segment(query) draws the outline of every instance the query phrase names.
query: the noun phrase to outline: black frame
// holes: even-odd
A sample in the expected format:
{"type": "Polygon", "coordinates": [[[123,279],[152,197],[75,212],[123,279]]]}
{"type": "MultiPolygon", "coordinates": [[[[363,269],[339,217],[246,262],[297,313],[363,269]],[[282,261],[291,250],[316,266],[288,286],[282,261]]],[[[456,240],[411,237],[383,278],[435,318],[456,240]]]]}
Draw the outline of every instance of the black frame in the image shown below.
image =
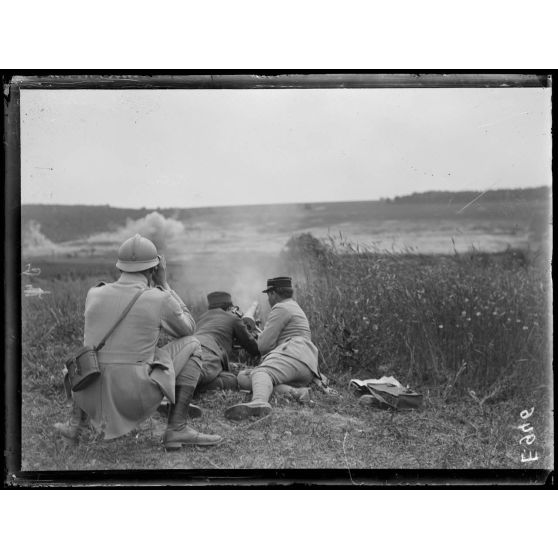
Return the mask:
{"type": "Polygon", "coordinates": [[[114,485],[120,487],[179,486],[211,488],[215,487],[288,488],[311,487],[375,488],[444,487],[468,486],[509,488],[515,486],[543,488],[554,485],[554,472],[540,469],[510,470],[345,470],[331,469],[299,470],[229,470],[155,471],[123,471],[21,472],[21,287],[17,270],[21,269],[20,89],[218,89],[313,88],[448,88],[551,87],[553,75],[545,70],[511,73],[357,73],[270,73],[256,70],[249,73],[225,74],[173,74],[158,70],[156,74],[43,75],[3,74],[5,187],[4,192],[5,221],[4,240],[4,325],[5,414],[4,485],[14,487],[94,487],[114,485]]]}

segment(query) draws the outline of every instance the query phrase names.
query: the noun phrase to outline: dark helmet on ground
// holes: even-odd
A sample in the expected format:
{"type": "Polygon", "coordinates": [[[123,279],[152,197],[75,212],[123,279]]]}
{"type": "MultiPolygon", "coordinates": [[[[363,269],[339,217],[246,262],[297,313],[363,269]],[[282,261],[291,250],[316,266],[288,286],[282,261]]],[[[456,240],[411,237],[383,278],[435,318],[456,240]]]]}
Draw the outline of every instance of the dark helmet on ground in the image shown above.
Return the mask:
{"type": "Polygon", "coordinates": [[[158,265],[159,259],[155,245],[152,241],[137,234],[124,242],[120,247],[118,253],[118,260],[115,266],[122,271],[129,272],[137,272],[149,269],[158,265]]]}

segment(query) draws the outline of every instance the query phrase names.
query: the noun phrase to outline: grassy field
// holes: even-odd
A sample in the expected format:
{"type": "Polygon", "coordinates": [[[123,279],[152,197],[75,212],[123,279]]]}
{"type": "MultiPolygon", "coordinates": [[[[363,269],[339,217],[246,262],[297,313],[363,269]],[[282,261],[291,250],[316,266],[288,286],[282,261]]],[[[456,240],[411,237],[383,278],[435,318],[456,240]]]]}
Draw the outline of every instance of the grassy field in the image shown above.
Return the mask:
{"type": "Polygon", "coordinates": [[[543,406],[536,397],[498,402],[481,406],[470,400],[454,400],[450,404],[426,389],[425,409],[419,412],[398,413],[376,410],[359,406],[356,398],[342,388],[342,399],[334,400],[322,394],[314,394],[313,404],[301,405],[284,400],[274,400],[274,413],[263,420],[236,424],[223,419],[223,410],[244,398],[240,393],[227,392],[205,395],[199,402],[206,412],[202,419],[192,421],[192,425],[202,431],[220,434],[226,441],[216,448],[191,448],[176,452],[165,452],[160,440],[165,427],[165,420],[157,415],[126,436],[112,441],[99,441],[91,431],[78,446],[68,444],[53,432],[52,424],[66,416],[67,406],[54,381],[52,387],[26,386],[23,402],[24,416],[22,434],[23,470],[199,469],[311,469],[334,468],[344,469],[487,468],[551,468],[551,451],[542,441],[550,435],[547,419],[548,406],[543,406]],[[523,434],[516,427],[522,423],[520,412],[536,404],[536,414],[532,420],[537,436],[536,447],[541,460],[521,464],[521,452],[526,448],[518,443],[523,434]]]}
{"type": "MultiPolygon", "coordinates": [[[[203,395],[198,403],[207,411],[194,425],[203,431],[221,434],[226,440],[220,447],[166,453],[159,443],[165,420],[157,414],[134,432],[115,441],[99,441],[92,431],[79,446],[68,445],[53,433],[52,424],[65,418],[69,407],[62,390],[62,364],[64,357],[82,343],[83,306],[87,289],[99,279],[115,277],[114,261],[100,258],[89,265],[82,260],[38,262],[43,271],[32,283],[52,292],[41,298],[23,298],[22,366],[23,380],[22,415],[22,465],[24,470],[161,469],[331,468],[348,469],[413,468],[553,468],[551,414],[553,401],[551,383],[548,262],[533,253],[514,251],[490,255],[476,252],[446,256],[424,256],[413,254],[369,253],[343,241],[320,242],[308,234],[293,238],[279,259],[262,262],[262,269],[252,269],[249,278],[233,267],[227,280],[256,293],[269,270],[288,270],[295,278],[298,300],[307,313],[320,354],[320,366],[340,395],[338,399],[313,390],[312,403],[303,405],[283,399],[276,400],[274,413],[263,420],[235,425],[223,418],[224,408],[242,399],[244,394],[228,392],[203,395]],[[348,387],[349,379],[376,377],[390,374],[424,394],[424,410],[398,413],[362,407],[348,387]],[[533,428],[529,446],[519,426],[527,421],[533,428]],[[537,453],[537,461],[521,462],[530,450],[537,453]],[[523,421],[526,409],[533,414],[523,421]]],[[[196,274],[179,266],[170,269],[172,284],[198,317],[204,309],[202,298],[192,295],[196,274]]],[[[207,268],[220,269],[227,265],[218,255],[204,259],[207,268]]]]}

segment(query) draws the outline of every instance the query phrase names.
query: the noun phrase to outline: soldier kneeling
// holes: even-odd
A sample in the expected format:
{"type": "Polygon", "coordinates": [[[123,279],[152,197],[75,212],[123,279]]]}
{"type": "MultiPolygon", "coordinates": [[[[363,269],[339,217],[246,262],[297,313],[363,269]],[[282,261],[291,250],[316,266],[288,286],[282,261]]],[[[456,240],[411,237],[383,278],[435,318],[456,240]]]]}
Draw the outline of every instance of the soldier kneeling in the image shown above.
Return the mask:
{"type": "Polygon", "coordinates": [[[194,336],[195,322],[188,308],[167,282],[165,258],[157,254],[156,247],[149,239],[136,235],[123,243],[119,250],[116,266],[122,273],[117,282],[97,285],[88,292],[85,309],[84,345],[97,346],[118,319],[136,294],[141,293],[131,308],[97,353],[102,376],[85,389],[73,393],[73,410],[68,423],[58,423],[54,426],[65,438],[78,440],[87,420],[108,439],[119,437],[131,431],[157,410],[164,396],[172,403],[163,440],[166,449],[178,449],[184,445],[214,446],[222,441],[221,436],[199,433],[187,424],[188,416],[201,416],[202,410],[190,403],[202,372],[202,347],[194,336]],[[157,343],[162,330],[174,340],[159,349],[157,343]]]}

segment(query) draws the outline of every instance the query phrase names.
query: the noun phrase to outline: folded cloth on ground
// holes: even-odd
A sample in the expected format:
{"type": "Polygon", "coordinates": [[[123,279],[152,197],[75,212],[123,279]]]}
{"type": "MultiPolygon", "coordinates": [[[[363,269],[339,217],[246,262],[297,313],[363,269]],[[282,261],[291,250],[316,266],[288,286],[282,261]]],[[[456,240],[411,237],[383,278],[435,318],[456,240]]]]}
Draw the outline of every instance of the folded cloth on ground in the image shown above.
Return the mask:
{"type": "Polygon", "coordinates": [[[369,385],[386,385],[399,387],[404,389],[404,387],[395,377],[391,376],[383,376],[378,379],[365,379],[367,380],[352,379],[350,382],[350,387],[365,388],[369,385]]]}
{"type": "Polygon", "coordinates": [[[407,410],[418,409],[422,407],[423,400],[423,396],[408,387],[404,387],[397,379],[392,376],[387,377],[383,376],[382,378],[365,380],[353,379],[349,382],[349,387],[354,389],[361,394],[372,394],[381,408],[393,408],[397,410],[407,410]]]}

